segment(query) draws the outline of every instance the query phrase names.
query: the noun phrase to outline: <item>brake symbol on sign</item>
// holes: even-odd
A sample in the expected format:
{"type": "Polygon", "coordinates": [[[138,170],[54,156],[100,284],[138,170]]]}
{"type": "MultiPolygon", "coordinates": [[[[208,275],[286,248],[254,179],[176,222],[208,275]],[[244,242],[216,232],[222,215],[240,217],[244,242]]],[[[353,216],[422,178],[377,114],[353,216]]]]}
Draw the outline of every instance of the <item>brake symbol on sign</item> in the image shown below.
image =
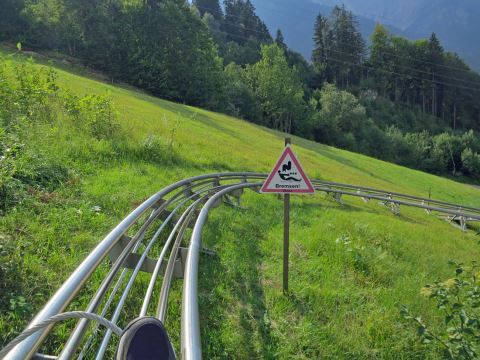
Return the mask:
{"type": "Polygon", "coordinates": [[[278,169],[278,173],[281,179],[287,181],[291,181],[300,182],[301,180],[294,177],[293,176],[298,174],[295,172],[291,172],[290,170],[292,169],[292,165],[291,161],[288,161],[287,164],[283,164],[282,167],[282,171],[278,169]]]}
{"type": "Polygon", "coordinates": [[[262,193],[288,193],[311,194],[315,193],[315,189],[305,173],[297,158],[293,152],[290,145],[287,145],[275,165],[272,171],[263,185],[260,191],[262,193]]]}

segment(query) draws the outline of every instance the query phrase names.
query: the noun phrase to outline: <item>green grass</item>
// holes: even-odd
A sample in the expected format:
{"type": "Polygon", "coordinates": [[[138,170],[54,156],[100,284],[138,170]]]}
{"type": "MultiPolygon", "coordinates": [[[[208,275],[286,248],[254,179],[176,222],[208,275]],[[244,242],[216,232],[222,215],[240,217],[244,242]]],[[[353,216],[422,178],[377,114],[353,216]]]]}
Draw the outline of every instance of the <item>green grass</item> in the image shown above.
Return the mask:
{"type": "MultiPolygon", "coordinates": [[[[480,252],[479,237],[473,232],[463,233],[443,221],[420,210],[403,208],[400,216],[395,216],[375,202],[365,204],[359,199],[344,198],[345,205],[336,204],[323,194],[293,197],[292,206],[290,296],[282,295],[282,202],[276,197],[247,192],[243,199],[244,210],[223,207],[213,210],[204,234],[206,246],[217,249],[217,257],[201,257],[200,305],[204,359],[313,359],[434,359],[439,357],[436,351],[418,344],[413,329],[400,320],[399,305],[407,305],[435,328],[441,325],[441,318],[431,302],[419,295],[423,284],[450,277],[449,259],[465,262],[479,258],[480,252]]],[[[98,94],[111,96],[117,108],[126,143],[133,148],[153,134],[173,153],[142,161],[126,151],[119,153],[108,143],[73,134],[70,125],[59,120],[46,134],[45,129],[32,130],[31,140],[41,153],[53,154],[75,171],[75,177],[45,198],[40,194],[32,201],[19,205],[0,220],[0,235],[15,243],[14,255],[18,262],[18,286],[8,296],[25,298],[27,304],[16,310],[0,309],[0,346],[13,336],[43,304],[106,233],[144,199],[166,185],[189,176],[220,171],[270,171],[282,148],[284,135],[231,117],[158,99],[127,88],[117,87],[85,77],[64,68],[58,70],[60,87],[79,95],[98,94]],[[91,209],[100,205],[100,212],[91,209]]],[[[432,198],[480,207],[480,190],[467,185],[293,137],[294,149],[311,178],[361,185],[426,197],[431,187],[432,198]]],[[[171,307],[167,325],[178,348],[179,316],[181,281],[176,281],[170,301],[171,307]]]]}

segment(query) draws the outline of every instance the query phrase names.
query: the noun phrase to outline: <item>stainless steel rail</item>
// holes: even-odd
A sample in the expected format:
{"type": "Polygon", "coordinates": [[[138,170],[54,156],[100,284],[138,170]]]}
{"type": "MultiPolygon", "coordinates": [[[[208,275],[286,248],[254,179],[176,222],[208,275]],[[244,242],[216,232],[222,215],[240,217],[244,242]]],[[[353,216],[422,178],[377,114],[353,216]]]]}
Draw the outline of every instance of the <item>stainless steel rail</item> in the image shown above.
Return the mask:
{"type": "Polygon", "coordinates": [[[474,207],[462,205],[458,205],[436,200],[423,198],[415,196],[402,194],[394,192],[390,192],[367,187],[358,186],[339,183],[314,180],[313,184],[317,186],[319,190],[324,189],[325,192],[328,189],[335,190],[338,192],[350,192],[348,193],[356,192],[364,197],[368,195],[374,195],[394,198],[400,201],[400,199],[432,205],[442,209],[461,209],[469,213],[480,215],[480,209],[474,207]]]}
{"type": "MultiPolygon", "coordinates": [[[[182,359],[201,359],[200,327],[198,309],[198,265],[201,246],[201,234],[210,210],[229,194],[237,194],[245,189],[257,189],[268,175],[264,174],[238,172],[203,175],[183,180],[169,186],[152,196],[136,209],[108,234],[72,274],[31,322],[29,328],[50,317],[64,311],[114,248],[122,247],[120,251],[87,307],[86,311],[94,313],[99,311],[102,316],[110,313],[113,324],[117,322],[139,272],[143,271],[148,261],[152,275],[141,308],[138,312],[141,316],[146,315],[159,278],[163,278],[155,315],[164,322],[167,313],[170,285],[181,253],[187,252],[186,260],[182,259],[184,280],[182,298],[181,341],[182,359]],[[188,249],[179,251],[187,228],[195,221],[188,249]],[[159,241],[163,241],[159,257],[155,259],[148,259],[149,252],[159,241]],[[163,221],[152,237],[143,244],[147,231],[159,220],[163,221]],[[114,303],[125,279],[130,271],[130,276],[118,300],[114,303]],[[175,225],[166,237],[162,235],[173,220],[175,225]],[[135,226],[138,230],[129,238],[127,234],[135,226]],[[168,261],[164,260],[169,253],[168,261]],[[109,292],[108,299],[104,299],[109,292]],[[103,302],[103,309],[99,310],[103,302]]],[[[317,191],[335,195],[337,200],[342,196],[360,197],[366,200],[376,200],[393,207],[405,206],[420,208],[466,222],[480,220],[480,210],[471,206],[466,206],[359,186],[315,180],[313,183],[317,191]]],[[[82,358],[90,348],[97,334],[95,330],[85,342],[84,336],[89,323],[85,320],[80,320],[60,354],[60,359],[70,359],[74,357],[80,344],[84,343],[80,358],[82,358]]],[[[14,348],[5,359],[26,359],[33,356],[51,330],[51,327],[33,335],[14,348]]],[[[104,358],[111,334],[106,332],[96,354],[97,359],[104,358]]]]}
{"type": "Polygon", "coordinates": [[[261,187],[261,183],[255,184],[241,184],[227,188],[219,192],[210,199],[202,209],[194,228],[188,252],[187,262],[185,267],[184,282],[182,297],[181,339],[181,350],[183,359],[198,360],[202,358],[201,348],[200,331],[198,300],[198,265],[201,246],[201,234],[209,212],[212,206],[223,196],[234,191],[250,187],[261,187]]]}
{"type": "MultiPolygon", "coordinates": [[[[183,187],[204,180],[218,181],[221,179],[229,180],[251,178],[263,178],[264,174],[246,173],[219,173],[199,176],[183,180],[169,186],[152,196],[138,207],[110,232],[78,267],[31,322],[28,327],[31,327],[40,322],[62,312],[67,307],[82,288],[83,286],[104,259],[121,238],[147,211],[152,209],[162,198],[183,187]]],[[[27,339],[12,350],[5,358],[7,360],[27,359],[33,356],[40,345],[51,330],[51,326],[27,339]]]]}
{"type": "Polygon", "coordinates": [[[371,200],[378,200],[382,202],[420,208],[431,211],[434,211],[442,214],[453,215],[466,218],[472,220],[480,220],[480,211],[471,211],[473,210],[464,211],[465,207],[450,204],[450,206],[443,207],[437,202],[433,202],[426,199],[406,201],[402,199],[410,199],[406,196],[398,196],[398,200],[389,194],[385,195],[377,195],[377,194],[353,192],[345,190],[340,190],[330,187],[326,187],[315,185],[315,189],[319,191],[357,197],[367,198],[371,200]],[[430,204],[437,205],[435,206],[430,206],[430,204]]]}

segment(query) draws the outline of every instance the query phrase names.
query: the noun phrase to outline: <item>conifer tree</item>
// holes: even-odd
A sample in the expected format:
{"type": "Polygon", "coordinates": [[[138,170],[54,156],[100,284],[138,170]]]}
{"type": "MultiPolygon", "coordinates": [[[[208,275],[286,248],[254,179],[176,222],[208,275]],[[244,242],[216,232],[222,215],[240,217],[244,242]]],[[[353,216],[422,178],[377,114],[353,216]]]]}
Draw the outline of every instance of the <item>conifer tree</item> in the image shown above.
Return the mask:
{"type": "Polygon", "coordinates": [[[200,13],[201,17],[203,17],[205,13],[209,13],[218,21],[222,20],[223,18],[223,12],[219,2],[219,0],[194,0],[193,3],[198,9],[200,13]]]}
{"type": "Polygon", "coordinates": [[[286,52],[288,47],[287,46],[285,43],[284,37],[282,31],[279,29],[278,29],[276,34],[275,43],[282,49],[286,52]]]}

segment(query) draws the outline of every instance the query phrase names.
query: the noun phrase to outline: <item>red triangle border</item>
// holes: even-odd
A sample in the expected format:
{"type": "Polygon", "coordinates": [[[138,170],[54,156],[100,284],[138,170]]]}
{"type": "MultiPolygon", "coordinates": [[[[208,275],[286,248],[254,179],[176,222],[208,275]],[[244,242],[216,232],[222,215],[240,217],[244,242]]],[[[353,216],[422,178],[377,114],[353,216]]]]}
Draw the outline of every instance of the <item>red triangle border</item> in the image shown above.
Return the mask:
{"type": "Polygon", "coordinates": [[[262,193],[289,193],[312,194],[316,192],[310,180],[306,175],[300,163],[295,155],[292,150],[290,146],[286,146],[284,150],[279,159],[275,165],[272,171],[263,185],[260,191],[262,193]],[[274,176],[276,175],[276,171],[287,156],[289,155],[300,173],[308,188],[309,189],[294,190],[282,189],[281,191],[274,189],[268,189],[268,187],[272,181],[274,176]]]}

